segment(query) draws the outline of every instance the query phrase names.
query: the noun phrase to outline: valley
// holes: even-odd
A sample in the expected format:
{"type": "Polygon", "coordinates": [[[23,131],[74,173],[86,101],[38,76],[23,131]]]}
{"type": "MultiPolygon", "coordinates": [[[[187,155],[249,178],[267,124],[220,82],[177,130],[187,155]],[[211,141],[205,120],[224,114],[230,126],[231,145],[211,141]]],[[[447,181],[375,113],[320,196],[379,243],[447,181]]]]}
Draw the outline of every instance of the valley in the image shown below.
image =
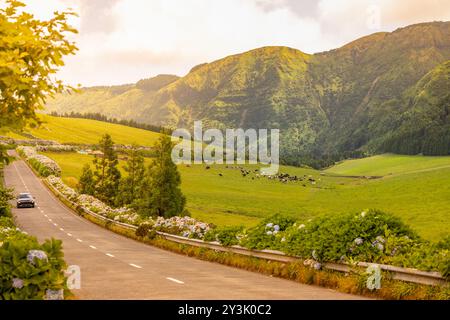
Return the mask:
{"type": "MultiPolygon", "coordinates": [[[[182,190],[187,198],[187,207],[194,218],[219,225],[239,225],[252,226],[268,216],[277,213],[285,214],[300,219],[307,219],[326,214],[342,214],[350,212],[358,212],[368,209],[376,209],[389,212],[400,217],[426,239],[437,240],[448,234],[450,227],[448,216],[450,206],[450,156],[413,156],[386,154],[360,159],[344,161],[322,171],[309,168],[281,166],[280,173],[286,173],[300,177],[313,177],[315,185],[308,181],[290,181],[286,183],[257,176],[254,170],[259,168],[255,165],[247,165],[241,166],[251,173],[244,177],[239,169],[233,169],[226,165],[178,165],[182,182],[182,190]],[[375,180],[368,177],[380,177],[375,180]]],[[[40,128],[27,129],[26,132],[38,138],[54,140],[63,143],[73,143],[77,141],[94,145],[105,131],[109,132],[117,143],[151,145],[159,134],[143,130],[91,120],[42,116],[45,122],[40,128]]],[[[84,165],[92,162],[93,156],[71,152],[43,152],[61,166],[63,179],[71,188],[76,186],[84,165]]],[[[124,161],[120,160],[120,168],[123,174],[124,161]]],[[[146,166],[152,160],[146,157],[146,166]]],[[[21,136],[14,132],[16,138],[21,136]]]]}

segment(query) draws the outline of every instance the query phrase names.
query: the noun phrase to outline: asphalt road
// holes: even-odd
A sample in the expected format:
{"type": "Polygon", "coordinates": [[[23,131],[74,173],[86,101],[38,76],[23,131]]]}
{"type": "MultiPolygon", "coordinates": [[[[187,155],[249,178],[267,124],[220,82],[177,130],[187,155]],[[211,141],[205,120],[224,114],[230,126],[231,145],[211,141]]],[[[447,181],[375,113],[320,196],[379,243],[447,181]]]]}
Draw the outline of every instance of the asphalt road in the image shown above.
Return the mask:
{"type": "Polygon", "coordinates": [[[65,258],[69,265],[78,265],[81,269],[81,289],[73,291],[78,298],[83,299],[361,299],[361,297],[341,293],[321,287],[300,284],[292,281],[271,277],[214,263],[207,262],[165,251],[124,237],[102,228],[78,216],[60,202],[33,173],[24,162],[17,160],[4,169],[6,185],[15,189],[16,193],[29,192],[35,196],[37,207],[33,209],[13,209],[13,213],[20,228],[42,241],[53,237],[63,241],[65,258]]]}

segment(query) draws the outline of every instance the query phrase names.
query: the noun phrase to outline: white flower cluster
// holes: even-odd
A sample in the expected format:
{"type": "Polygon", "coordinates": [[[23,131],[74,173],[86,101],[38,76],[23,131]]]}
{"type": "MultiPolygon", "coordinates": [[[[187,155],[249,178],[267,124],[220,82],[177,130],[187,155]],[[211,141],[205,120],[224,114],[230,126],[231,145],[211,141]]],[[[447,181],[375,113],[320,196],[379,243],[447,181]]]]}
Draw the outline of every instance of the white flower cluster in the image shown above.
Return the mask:
{"type": "Polygon", "coordinates": [[[75,203],[83,208],[98,214],[114,220],[120,222],[137,225],[139,222],[139,218],[138,214],[134,212],[127,208],[112,208],[98,199],[92,196],[84,194],[79,194],[78,192],[64,184],[61,178],[54,176],[48,176],[47,181],[69,200],[75,203]]]}
{"type": "Polygon", "coordinates": [[[25,232],[22,232],[19,228],[13,227],[8,227],[0,225],[0,247],[2,246],[3,242],[2,240],[6,240],[6,239],[11,237],[19,233],[24,233],[25,235],[25,232]]]}
{"type": "Polygon", "coordinates": [[[76,151],[76,147],[75,146],[67,145],[56,144],[52,145],[40,145],[36,146],[36,150],[39,152],[71,152],[76,151]]]}
{"type": "Polygon", "coordinates": [[[40,250],[30,250],[27,255],[27,260],[30,264],[35,265],[36,261],[34,260],[37,259],[43,261],[48,261],[48,259],[47,255],[44,251],[40,250]]]}
{"type": "Polygon", "coordinates": [[[54,175],[59,176],[61,175],[61,169],[59,165],[53,160],[49,158],[48,157],[37,153],[37,151],[35,147],[23,146],[19,146],[17,149],[19,153],[20,153],[25,157],[27,161],[33,159],[46,168],[54,175]]]}
{"type": "Polygon", "coordinates": [[[68,199],[75,202],[78,198],[79,196],[78,192],[64,184],[61,178],[54,176],[50,175],[52,176],[47,177],[47,181],[66,197],[68,199]]]}
{"type": "Polygon", "coordinates": [[[280,229],[279,225],[275,225],[272,223],[268,223],[265,228],[267,236],[268,235],[277,235],[280,230],[280,229]]]}
{"type": "Polygon", "coordinates": [[[153,227],[158,230],[178,233],[184,237],[203,239],[205,234],[210,230],[210,226],[206,223],[197,221],[197,220],[190,217],[180,217],[176,216],[168,219],[164,219],[163,217],[158,217],[153,227]]]}
{"type": "Polygon", "coordinates": [[[319,262],[313,259],[306,259],[308,260],[304,260],[303,264],[306,266],[313,268],[316,270],[321,270],[322,268],[322,264],[319,262]]]}
{"type": "Polygon", "coordinates": [[[144,222],[150,223],[154,229],[165,232],[172,233],[186,237],[199,239],[203,239],[205,234],[211,229],[210,225],[206,223],[198,221],[190,217],[178,217],[178,216],[167,219],[159,216],[154,223],[150,217],[144,220],[134,211],[126,207],[118,208],[112,208],[98,199],[92,196],[84,194],[80,194],[75,190],[65,185],[61,178],[54,176],[48,176],[47,181],[64,196],[71,201],[83,208],[118,222],[130,224],[138,226],[144,222]]]}

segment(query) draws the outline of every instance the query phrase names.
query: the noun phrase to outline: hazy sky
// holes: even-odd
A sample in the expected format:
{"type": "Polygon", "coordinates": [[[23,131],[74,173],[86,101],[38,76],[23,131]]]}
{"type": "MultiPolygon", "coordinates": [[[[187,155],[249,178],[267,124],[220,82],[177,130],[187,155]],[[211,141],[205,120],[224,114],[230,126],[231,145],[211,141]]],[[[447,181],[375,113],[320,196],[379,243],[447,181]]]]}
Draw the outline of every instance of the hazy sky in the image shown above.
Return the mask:
{"type": "Polygon", "coordinates": [[[77,55],[66,59],[66,65],[59,74],[60,78],[73,85],[80,83],[84,86],[130,83],[162,73],[184,75],[195,65],[216,60],[229,55],[268,45],[282,45],[296,48],[305,52],[311,53],[333,49],[362,36],[379,31],[391,31],[409,24],[437,20],[450,20],[450,0],[444,0],[271,0],[21,0],[29,5],[27,9],[41,18],[48,18],[53,11],[70,7],[79,14],[79,18],[75,18],[70,22],[81,31],[74,38],[79,48],[77,55]]]}

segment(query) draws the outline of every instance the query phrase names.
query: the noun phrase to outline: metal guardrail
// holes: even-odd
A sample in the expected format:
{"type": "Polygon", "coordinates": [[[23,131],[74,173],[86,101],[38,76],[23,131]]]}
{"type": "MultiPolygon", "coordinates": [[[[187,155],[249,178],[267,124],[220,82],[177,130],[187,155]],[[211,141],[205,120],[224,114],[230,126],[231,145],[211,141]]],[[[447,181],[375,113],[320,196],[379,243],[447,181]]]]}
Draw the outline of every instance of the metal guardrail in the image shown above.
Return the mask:
{"type": "MultiPolygon", "coordinates": [[[[366,268],[373,265],[377,266],[383,271],[387,272],[391,275],[392,279],[421,284],[430,285],[447,285],[450,283],[438,272],[428,272],[410,268],[405,268],[388,265],[360,262],[353,266],[349,264],[328,262],[321,265],[326,269],[341,272],[350,273],[354,267],[366,268]]],[[[253,250],[238,246],[234,246],[226,247],[217,242],[208,242],[197,239],[192,239],[176,235],[174,235],[158,231],[157,234],[170,241],[197,247],[201,247],[223,252],[227,252],[269,260],[286,263],[303,261],[301,258],[289,256],[282,252],[273,250],[253,250]]],[[[96,218],[122,227],[129,230],[137,230],[136,226],[116,221],[103,216],[82,207],[83,212],[96,218]]],[[[75,208],[79,208],[80,206],[66,198],[63,194],[52,185],[44,180],[46,185],[56,194],[58,198],[61,197],[75,208]]]]}

